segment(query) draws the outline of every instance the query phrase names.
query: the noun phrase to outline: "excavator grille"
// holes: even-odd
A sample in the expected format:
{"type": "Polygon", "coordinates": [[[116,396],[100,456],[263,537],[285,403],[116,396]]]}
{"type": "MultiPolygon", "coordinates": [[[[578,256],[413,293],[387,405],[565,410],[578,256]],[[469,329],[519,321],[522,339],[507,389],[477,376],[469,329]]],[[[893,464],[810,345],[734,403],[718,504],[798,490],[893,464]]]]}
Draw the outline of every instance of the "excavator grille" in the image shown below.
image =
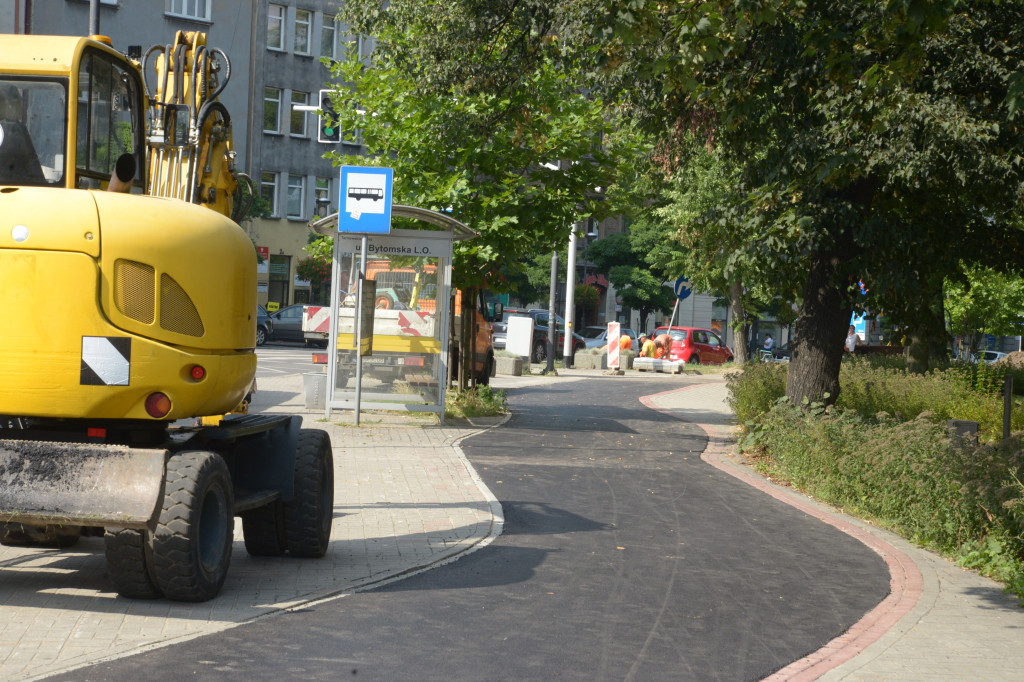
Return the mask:
{"type": "Polygon", "coordinates": [[[205,332],[204,326],[195,305],[179,284],[165,272],[161,275],[160,306],[160,326],[166,330],[194,337],[202,337],[205,332]]]}
{"type": "Polygon", "coordinates": [[[155,272],[152,266],[130,260],[116,259],[114,266],[114,298],[116,307],[119,312],[129,318],[145,324],[153,324],[155,316],[155,272]]]}

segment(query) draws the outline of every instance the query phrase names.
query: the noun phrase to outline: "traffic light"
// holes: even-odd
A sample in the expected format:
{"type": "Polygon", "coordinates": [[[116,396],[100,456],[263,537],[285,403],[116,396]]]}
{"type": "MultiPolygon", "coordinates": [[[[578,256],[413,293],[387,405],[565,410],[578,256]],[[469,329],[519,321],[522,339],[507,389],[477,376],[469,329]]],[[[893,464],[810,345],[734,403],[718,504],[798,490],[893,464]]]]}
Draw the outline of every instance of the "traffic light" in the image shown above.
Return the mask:
{"type": "Polygon", "coordinates": [[[320,100],[320,109],[322,113],[319,116],[318,141],[322,143],[335,144],[340,142],[341,134],[339,123],[337,119],[337,115],[330,97],[330,90],[319,90],[320,100]]]}

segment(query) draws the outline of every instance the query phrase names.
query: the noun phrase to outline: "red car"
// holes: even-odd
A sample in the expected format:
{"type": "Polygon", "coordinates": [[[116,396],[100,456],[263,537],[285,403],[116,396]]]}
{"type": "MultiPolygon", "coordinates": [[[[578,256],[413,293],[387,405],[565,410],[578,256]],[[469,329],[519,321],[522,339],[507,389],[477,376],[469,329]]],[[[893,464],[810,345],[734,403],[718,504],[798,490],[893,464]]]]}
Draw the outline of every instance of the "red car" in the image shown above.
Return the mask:
{"type": "Polygon", "coordinates": [[[669,334],[672,341],[668,359],[675,361],[682,361],[688,364],[719,364],[730,362],[734,359],[734,355],[730,348],[721,340],[717,333],[709,329],[689,327],[674,326],[670,327],[659,327],[652,333],[655,339],[662,334],[669,334]]]}

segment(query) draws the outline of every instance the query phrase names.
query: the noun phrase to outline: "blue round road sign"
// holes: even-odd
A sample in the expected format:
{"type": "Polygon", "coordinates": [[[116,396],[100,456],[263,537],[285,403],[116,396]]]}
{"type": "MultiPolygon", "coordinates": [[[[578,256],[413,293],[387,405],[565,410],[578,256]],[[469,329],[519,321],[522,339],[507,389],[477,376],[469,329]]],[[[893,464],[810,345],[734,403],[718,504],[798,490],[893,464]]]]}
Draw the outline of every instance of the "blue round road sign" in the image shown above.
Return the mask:
{"type": "Polygon", "coordinates": [[[691,293],[691,289],[690,284],[685,276],[680,276],[675,282],[673,287],[675,294],[679,300],[685,300],[691,293]]]}

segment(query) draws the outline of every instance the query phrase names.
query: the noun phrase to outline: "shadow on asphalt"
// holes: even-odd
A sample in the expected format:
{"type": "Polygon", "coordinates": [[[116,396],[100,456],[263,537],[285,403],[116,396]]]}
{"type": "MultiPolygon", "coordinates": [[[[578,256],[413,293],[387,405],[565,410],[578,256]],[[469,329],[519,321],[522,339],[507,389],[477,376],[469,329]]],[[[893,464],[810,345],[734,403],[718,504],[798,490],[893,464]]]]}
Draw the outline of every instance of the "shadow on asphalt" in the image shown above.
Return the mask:
{"type": "Polygon", "coordinates": [[[546,503],[518,501],[501,501],[506,523],[505,535],[524,535],[569,533],[607,530],[612,527],[607,524],[598,522],[546,503]]]}
{"type": "Polygon", "coordinates": [[[549,555],[561,553],[561,550],[490,545],[485,552],[475,552],[459,559],[460,570],[459,574],[436,574],[425,580],[420,576],[395,582],[378,589],[374,593],[393,592],[432,592],[442,590],[459,590],[505,586],[528,582],[536,576],[536,569],[545,563],[549,555]],[[501,570],[495,570],[499,565],[501,570]],[[452,579],[453,575],[458,579],[452,579]]]}

